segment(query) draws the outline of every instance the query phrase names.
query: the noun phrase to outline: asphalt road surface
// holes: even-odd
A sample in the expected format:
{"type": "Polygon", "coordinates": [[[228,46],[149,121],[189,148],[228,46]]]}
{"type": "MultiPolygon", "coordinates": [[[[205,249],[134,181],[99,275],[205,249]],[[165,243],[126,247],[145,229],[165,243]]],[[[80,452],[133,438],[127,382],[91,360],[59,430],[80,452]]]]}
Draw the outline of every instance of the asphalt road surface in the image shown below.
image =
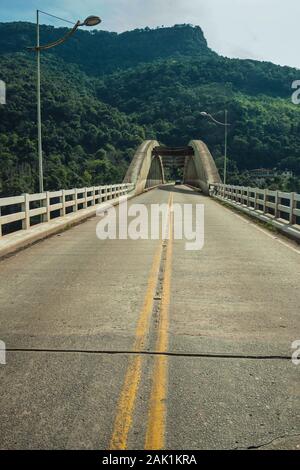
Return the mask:
{"type": "Polygon", "coordinates": [[[167,233],[176,215],[170,209],[177,204],[204,204],[204,247],[197,251],[186,251],[186,240],[175,239],[175,235],[152,240],[99,240],[96,236],[97,217],[39,243],[0,262],[0,339],[6,343],[6,365],[0,365],[0,448],[5,449],[187,449],[300,449],[300,367],[291,362],[292,342],[300,339],[300,249],[272,233],[184,186],[164,186],[132,199],[129,204],[142,203],[148,208],[155,203],[165,203],[169,207],[167,233]]]}

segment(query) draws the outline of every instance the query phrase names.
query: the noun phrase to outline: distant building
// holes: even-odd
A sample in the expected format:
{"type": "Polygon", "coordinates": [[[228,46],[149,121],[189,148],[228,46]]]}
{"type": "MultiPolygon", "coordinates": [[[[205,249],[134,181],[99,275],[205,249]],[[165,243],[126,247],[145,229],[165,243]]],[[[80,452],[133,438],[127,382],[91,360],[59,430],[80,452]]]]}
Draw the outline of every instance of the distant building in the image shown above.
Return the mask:
{"type": "Polygon", "coordinates": [[[277,175],[275,171],[276,170],[261,168],[257,169],[251,170],[249,172],[250,176],[254,177],[255,178],[273,178],[277,175]]]}
{"type": "Polygon", "coordinates": [[[253,178],[260,179],[273,179],[276,177],[282,177],[286,178],[293,177],[293,172],[287,169],[283,171],[277,170],[276,168],[272,169],[260,168],[258,169],[250,170],[249,173],[253,178]]]}

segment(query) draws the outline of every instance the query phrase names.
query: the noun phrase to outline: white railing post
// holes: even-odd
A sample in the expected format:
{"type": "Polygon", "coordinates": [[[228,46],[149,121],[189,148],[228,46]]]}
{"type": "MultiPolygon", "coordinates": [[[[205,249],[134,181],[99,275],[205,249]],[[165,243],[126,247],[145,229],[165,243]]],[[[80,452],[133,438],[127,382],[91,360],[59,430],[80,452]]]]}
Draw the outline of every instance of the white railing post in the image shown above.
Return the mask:
{"type": "Polygon", "coordinates": [[[65,190],[62,190],[61,202],[62,204],[61,215],[64,216],[66,215],[66,201],[65,190]]]}
{"type": "Polygon", "coordinates": [[[254,209],[256,212],[257,208],[257,200],[258,196],[257,189],[255,189],[254,192],[254,209]]]}
{"type": "Polygon", "coordinates": [[[277,190],[275,193],[275,202],[274,215],[277,220],[279,213],[278,209],[279,199],[279,195],[277,190]]]}
{"type": "Polygon", "coordinates": [[[91,202],[91,205],[94,206],[96,205],[96,188],[97,187],[93,186],[92,191],[92,196],[93,198],[91,202]]]}
{"type": "Polygon", "coordinates": [[[266,214],[267,210],[267,191],[268,190],[264,189],[263,207],[263,213],[266,214]]]}
{"type": "Polygon", "coordinates": [[[248,185],[247,190],[247,208],[249,208],[250,202],[250,188],[248,185]]]}
{"type": "Polygon", "coordinates": [[[292,225],[296,223],[296,216],[294,214],[294,210],[296,206],[295,201],[295,192],[292,192],[290,195],[290,208],[289,219],[289,223],[292,225]]]}
{"type": "Polygon", "coordinates": [[[78,208],[78,201],[77,188],[75,188],[74,191],[74,204],[73,209],[74,207],[74,212],[77,212],[78,208]]]}
{"type": "Polygon", "coordinates": [[[98,204],[102,203],[103,197],[102,188],[100,185],[98,188],[98,193],[97,197],[98,201],[98,204]]]}
{"type": "Polygon", "coordinates": [[[44,206],[46,209],[46,214],[45,212],[43,219],[44,217],[44,222],[49,222],[50,220],[50,194],[48,190],[45,194],[46,196],[46,197],[44,201],[44,206]]]}
{"type": "Polygon", "coordinates": [[[26,212],[25,213],[25,217],[22,222],[22,229],[24,230],[28,230],[30,227],[30,207],[29,198],[29,194],[25,193],[27,194],[23,194],[24,198],[24,202],[22,205],[22,211],[26,212]]]}

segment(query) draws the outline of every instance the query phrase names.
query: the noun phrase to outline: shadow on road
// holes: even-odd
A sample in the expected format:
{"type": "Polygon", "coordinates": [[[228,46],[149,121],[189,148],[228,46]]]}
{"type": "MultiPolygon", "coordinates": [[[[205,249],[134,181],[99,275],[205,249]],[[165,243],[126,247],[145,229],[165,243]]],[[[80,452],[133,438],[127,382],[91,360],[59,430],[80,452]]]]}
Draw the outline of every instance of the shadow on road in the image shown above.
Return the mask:
{"type": "Polygon", "coordinates": [[[205,195],[199,191],[191,189],[184,185],[179,185],[169,184],[167,185],[159,186],[159,189],[165,191],[172,192],[176,192],[184,194],[195,195],[199,195],[200,193],[203,197],[205,195]]]}

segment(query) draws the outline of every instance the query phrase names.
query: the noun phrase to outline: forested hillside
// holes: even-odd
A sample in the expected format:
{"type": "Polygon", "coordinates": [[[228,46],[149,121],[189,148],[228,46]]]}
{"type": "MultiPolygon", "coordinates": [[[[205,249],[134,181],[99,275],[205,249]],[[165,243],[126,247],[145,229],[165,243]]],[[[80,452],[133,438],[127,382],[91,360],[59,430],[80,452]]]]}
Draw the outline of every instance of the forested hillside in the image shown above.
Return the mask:
{"type": "MultiPolygon", "coordinates": [[[[120,34],[95,30],[91,32],[80,28],[71,40],[56,48],[52,49],[51,53],[69,63],[75,63],[86,72],[99,76],[121,69],[137,66],[137,64],[177,56],[186,56],[201,57],[217,55],[208,48],[206,40],[200,27],[191,27],[187,25],[178,25],[171,28],[158,28],[153,30],[148,28],[129,31],[120,34]]],[[[26,48],[34,45],[36,40],[36,26],[30,23],[17,22],[19,23],[0,23],[0,54],[9,53],[24,52],[26,48]]],[[[68,33],[68,28],[55,28],[51,26],[41,26],[41,44],[52,42],[68,33]]]]}
{"type": "MultiPolygon", "coordinates": [[[[59,59],[48,58],[43,61],[42,81],[43,85],[43,138],[45,174],[46,178],[45,185],[48,189],[65,188],[75,186],[79,187],[88,185],[121,181],[136,148],[145,136],[143,128],[136,125],[123,113],[100,101],[95,99],[93,82],[74,66],[67,66],[59,59]]],[[[37,190],[36,117],[35,61],[21,54],[0,57],[1,68],[8,84],[8,105],[0,107],[0,190],[2,194],[15,194],[20,192],[37,190]]]]}
{"type": "MultiPolygon", "coordinates": [[[[155,138],[167,145],[185,145],[193,138],[200,138],[206,141],[221,168],[223,151],[223,129],[203,118],[199,113],[204,110],[222,119],[222,111],[227,107],[231,124],[229,135],[230,174],[258,167],[276,167],[293,170],[296,175],[300,175],[300,107],[291,103],[291,83],[300,77],[300,70],[249,60],[228,59],[219,56],[209,49],[201,29],[187,25],[179,25],[171,28],[137,30],[120,34],[113,33],[80,31],[63,46],[53,49],[54,53],[44,52],[42,59],[42,95],[43,137],[46,183],[48,189],[87,185],[121,180],[137,146],[145,138],[155,138]]],[[[7,83],[7,104],[0,106],[0,194],[5,195],[37,190],[36,120],[35,97],[36,65],[33,52],[27,52],[26,47],[34,44],[34,25],[27,23],[0,24],[0,78],[7,83]]],[[[43,43],[65,34],[66,30],[44,26],[41,33],[43,43]]]]}
{"type": "Polygon", "coordinates": [[[290,98],[291,92],[287,87],[292,81],[293,74],[291,69],[283,70],[270,64],[259,64],[249,61],[241,61],[218,58],[199,60],[190,59],[180,60],[171,60],[152,64],[142,65],[132,70],[117,73],[104,79],[97,87],[97,95],[100,99],[126,113],[161,141],[173,145],[179,145],[187,142],[193,137],[203,138],[213,151],[215,157],[221,156],[223,149],[223,129],[205,119],[199,114],[204,110],[215,114],[222,120],[223,116],[221,110],[228,109],[231,123],[229,134],[230,142],[230,156],[241,169],[263,166],[287,166],[296,171],[300,172],[300,107],[293,105],[290,98]]]}

